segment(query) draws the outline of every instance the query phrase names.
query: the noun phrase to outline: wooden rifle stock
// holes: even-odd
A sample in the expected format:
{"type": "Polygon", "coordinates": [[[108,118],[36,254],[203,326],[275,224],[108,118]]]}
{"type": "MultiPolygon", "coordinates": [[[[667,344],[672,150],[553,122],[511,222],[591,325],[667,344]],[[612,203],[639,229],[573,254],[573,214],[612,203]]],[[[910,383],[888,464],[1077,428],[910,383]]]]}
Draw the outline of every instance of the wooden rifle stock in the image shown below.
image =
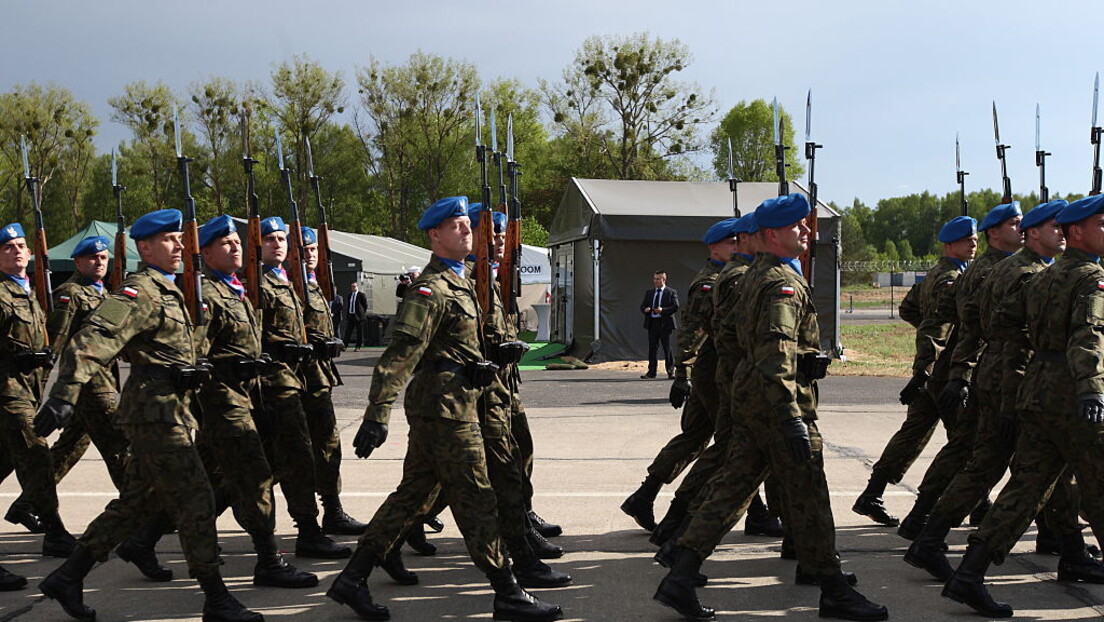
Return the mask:
{"type": "Polygon", "coordinates": [[[333,272],[332,260],[329,249],[330,245],[329,238],[328,224],[323,220],[319,225],[317,232],[318,242],[318,268],[316,271],[316,277],[320,288],[328,303],[332,301],[334,297],[333,272]]]}
{"type": "Polygon", "coordinates": [[[49,260],[47,250],[48,249],[45,229],[37,226],[35,234],[35,269],[33,277],[33,287],[37,299],[42,309],[48,314],[53,311],[52,286],[50,280],[49,260]]]}

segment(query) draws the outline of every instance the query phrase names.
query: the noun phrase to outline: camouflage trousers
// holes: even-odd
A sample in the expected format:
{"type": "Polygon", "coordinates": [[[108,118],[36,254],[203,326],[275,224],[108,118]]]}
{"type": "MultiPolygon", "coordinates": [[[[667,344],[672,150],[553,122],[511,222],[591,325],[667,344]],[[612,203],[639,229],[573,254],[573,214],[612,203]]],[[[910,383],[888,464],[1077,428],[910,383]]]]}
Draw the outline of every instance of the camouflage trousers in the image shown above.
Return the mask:
{"type": "Polygon", "coordinates": [[[529,498],[526,494],[526,478],[523,473],[520,461],[520,454],[511,433],[511,423],[513,418],[507,412],[505,416],[490,416],[480,427],[486,458],[488,477],[494,492],[497,503],[499,532],[505,541],[514,542],[524,537],[528,526],[527,510],[529,498]]]}
{"type": "Polygon", "coordinates": [[[315,465],[316,491],[320,496],[336,496],[340,494],[341,488],[340,468],[342,459],[341,442],[332,399],[332,389],[327,388],[303,394],[303,407],[306,413],[315,465]]]}
{"type": "Polygon", "coordinates": [[[940,421],[936,400],[946,381],[929,381],[926,390],[920,391],[912,403],[908,406],[905,420],[884,448],[880,458],[873,467],[873,471],[883,474],[887,481],[894,484],[899,483],[928,443],[940,421]]]}
{"type": "MultiPolygon", "coordinates": [[[[947,441],[939,450],[925,473],[918,490],[921,494],[929,494],[936,498],[940,497],[955,475],[964,469],[973,450],[978,431],[978,424],[981,406],[978,391],[973,393],[959,411],[947,433],[947,441]]],[[[992,409],[994,402],[990,401],[985,404],[986,408],[992,409]]],[[[993,418],[992,413],[987,413],[988,418],[993,418]]]]}
{"type": "Polygon", "coordinates": [[[197,442],[211,485],[222,508],[233,504],[235,517],[243,529],[251,534],[268,534],[275,530],[275,516],[272,492],[273,476],[261,440],[248,410],[237,405],[205,402],[202,406],[202,430],[197,442]]]}
{"type": "Polygon", "coordinates": [[[835,530],[828,490],[823,468],[823,443],[815,421],[807,420],[814,458],[804,463],[795,463],[782,436],[779,421],[775,418],[752,415],[735,420],[727,459],[724,468],[711,478],[704,493],[707,497],[692,516],[685,532],[679,539],[678,544],[693,550],[702,558],[707,558],[743,513],[752,497],[769,473],[773,472],[783,493],[788,525],[793,538],[799,563],[805,571],[821,576],[836,574],[841,568],[835,545],[835,530]]]}
{"type": "Polygon", "coordinates": [[[523,494],[526,500],[526,509],[532,509],[532,500],[534,492],[532,482],[532,475],[534,464],[535,447],[528,420],[525,410],[519,399],[515,397],[511,419],[510,430],[513,441],[518,453],[518,467],[521,471],[523,488],[523,494]]]}
{"type": "Polygon", "coordinates": [[[62,432],[59,438],[50,448],[54,466],[55,481],[60,482],[83,456],[90,443],[95,445],[116,488],[121,490],[128,444],[124,434],[113,422],[118,396],[114,393],[93,393],[85,391],[81,394],[76,406],[74,419],[62,432]]]}
{"type": "Polygon", "coordinates": [[[438,488],[451,509],[474,564],[485,573],[491,573],[506,566],[503,543],[499,533],[497,503],[488,475],[484,444],[478,424],[440,418],[426,418],[409,416],[410,428],[402,478],[396,490],[388,496],[372,518],[358,543],[380,559],[399,541],[416,519],[428,512],[433,505],[438,488]]]}
{"type": "MultiPolygon", "coordinates": [[[[691,462],[699,458],[708,445],[716,427],[717,407],[718,399],[716,391],[699,391],[696,384],[682,410],[679,434],[670,439],[657,455],[648,468],[648,474],[658,478],[666,484],[673,482],[691,462]]],[[[707,360],[703,359],[696,364],[693,373],[695,378],[702,378],[701,385],[707,385],[706,379],[715,377],[716,359],[707,360]]],[[[696,476],[695,481],[701,478],[696,476]]]]}
{"type": "Polygon", "coordinates": [[[266,454],[274,476],[274,482],[279,483],[287,503],[289,515],[294,519],[316,519],[319,512],[315,495],[316,485],[314,453],[309,426],[300,390],[281,388],[264,391],[264,414],[271,422],[271,434],[265,440],[266,454]]]}
{"type": "Polygon", "coordinates": [[[1097,534],[1104,528],[1104,424],[1092,424],[1085,421],[1075,412],[1053,413],[1022,411],[1019,417],[1019,433],[1015,454],[1011,463],[1011,476],[977,531],[968,536],[971,544],[983,543],[988,546],[994,562],[1000,565],[1040,510],[1067,467],[1076,478],[1080,494],[1081,509],[1097,534]]]}
{"type": "Polygon", "coordinates": [[[6,469],[2,474],[1,481],[14,470],[26,500],[41,514],[51,514],[57,511],[58,503],[52,458],[46,441],[34,433],[32,423],[37,410],[30,401],[17,399],[3,399],[0,403],[0,449],[6,469]]]}
{"type": "Polygon", "coordinates": [[[216,574],[220,563],[211,486],[189,429],[174,423],[146,423],[124,426],[123,430],[130,443],[130,453],[127,463],[123,489],[89,525],[79,541],[97,560],[106,561],[111,550],[134,532],[148,519],[152,508],[160,508],[175,523],[191,577],[202,578],[216,574]]]}

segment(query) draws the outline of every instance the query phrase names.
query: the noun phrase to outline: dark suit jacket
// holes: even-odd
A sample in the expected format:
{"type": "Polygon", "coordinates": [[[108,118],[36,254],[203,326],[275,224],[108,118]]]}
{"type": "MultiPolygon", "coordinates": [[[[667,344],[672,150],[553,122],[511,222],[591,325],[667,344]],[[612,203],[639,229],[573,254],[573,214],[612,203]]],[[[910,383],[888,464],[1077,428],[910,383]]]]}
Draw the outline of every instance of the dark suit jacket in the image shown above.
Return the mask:
{"type": "Polygon", "coordinates": [[[644,329],[651,329],[656,321],[660,324],[658,328],[665,331],[674,331],[675,325],[674,314],[678,311],[679,305],[677,291],[669,287],[665,287],[660,297],[661,318],[651,318],[651,311],[645,312],[645,309],[653,307],[656,289],[652,287],[646,291],[639,309],[644,316],[644,329]]]}
{"type": "MultiPolygon", "coordinates": [[[[351,293],[350,296],[355,296],[355,316],[357,320],[362,321],[367,317],[368,309],[368,305],[366,296],[362,291],[357,291],[355,294],[351,293]]],[[[351,303],[347,301],[345,305],[348,309],[351,303]]]]}

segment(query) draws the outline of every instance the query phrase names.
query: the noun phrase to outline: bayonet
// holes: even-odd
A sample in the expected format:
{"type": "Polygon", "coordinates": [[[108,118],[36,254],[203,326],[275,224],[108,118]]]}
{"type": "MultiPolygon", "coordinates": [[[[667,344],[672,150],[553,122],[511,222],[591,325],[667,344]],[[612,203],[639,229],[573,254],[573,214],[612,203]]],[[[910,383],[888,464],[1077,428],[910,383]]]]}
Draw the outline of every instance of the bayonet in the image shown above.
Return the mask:
{"type": "Polygon", "coordinates": [[[33,287],[37,301],[48,316],[53,310],[53,301],[47,240],[39,193],[39,179],[32,174],[29,162],[29,150],[25,136],[21,135],[20,142],[25,184],[30,195],[35,221],[35,247],[34,252],[35,268],[33,276],[33,287]]]}
{"type": "Polygon", "coordinates": [[[1049,190],[1046,185],[1045,162],[1046,157],[1052,154],[1043,150],[1041,146],[1040,113],[1040,107],[1037,103],[1035,117],[1035,154],[1036,164],[1039,169],[1040,189],[1040,202],[1044,203],[1049,201],[1049,190]]]}
{"type": "Polygon", "coordinates": [[[808,191],[811,210],[808,220],[810,230],[808,248],[801,261],[806,279],[811,289],[814,287],[814,282],[816,247],[818,232],[818,187],[815,181],[815,166],[816,150],[823,147],[811,139],[811,89],[808,89],[806,107],[805,157],[809,165],[808,180],[808,191]]]}
{"type": "Polygon", "coordinates": [[[727,162],[728,166],[727,171],[727,179],[729,187],[733,200],[733,211],[735,217],[741,217],[738,201],[738,185],[741,181],[735,178],[734,173],[732,148],[731,141],[731,137],[727,137],[727,162]]]}
{"type": "Polygon", "coordinates": [[[179,173],[182,179],[183,201],[183,239],[185,259],[182,283],[182,290],[189,313],[196,326],[205,325],[204,304],[202,294],[202,258],[198,238],[198,227],[194,199],[190,193],[190,174],[188,164],[192,160],[182,154],[182,133],[180,129],[178,110],[174,104],[173,115],[174,139],[179,173]]]}
{"type": "Polygon", "coordinates": [[[242,163],[246,181],[246,206],[247,224],[245,246],[245,259],[243,267],[247,297],[256,310],[261,307],[260,288],[260,279],[263,272],[262,264],[259,199],[256,189],[253,166],[259,162],[251,157],[248,110],[244,106],[241,118],[242,150],[242,163]]]}
{"type": "Polygon", "coordinates": [[[1013,201],[1010,178],[1007,173],[1007,169],[1005,153],[1010,146],[1002,143],[1000,137],[997,110],[994,100],[992,107],[992,113],[997,157],[1000,163],[1001,170],[1003,194],[1001,200],[1002,204],[1007,204],[1013,201]]]}
{"type": "Polygon", "coordinates": [[[1094,82],[1092,113],[1091,142],[1094,151],[1093,162],[1092,184],[1090,195],[1096,195],[1101,193],[1102,176],[1104,177],[1100,164],[1100,152],[1102,128],[1098,124],[1099,75],[1097,71],[1094,82]]]}
{"type": "MultiPolygon", "coordinates": [[[[293,288],[303,302],[304,307],[309,306],[309,300],[308,273],[303,245],[300,215],[298,205],[294,197],[294,191],[291,176],[291,171],[285,164],[281,137],[278,130],[275,135],[278,155],[278,164],[288,203],[289,216],[287,224],[287,260],[293,269],[289,273],[293,288]]],[[[305,332],[303,336],[305,343],[306,337],[305,332]]]]}
{"type": "Polygon", "coordinates": [[[308,175],[316,198],[318,214],[317,241],[318,252],[316,275],[319,287],[328,302],[333,300],[334,294],[334,282],[332,258],[330,253],[329,234],[326,210],[322,200],[320,186],[321,177],[315,174],[313,159],[313,154],[309,137],[305,138],[308,175]]]}
{"type": "Polygon", "coordinates": [[[959,186],[960,192],[960,199],[961,211],[963,216],[968,216],[968,204],[965,191],[965,178],[969,173],[963,170],[961,164],[961,152],[959,136],[956,132],[956,153],[955,157],[956,165],[956,180],[959,186]]]}
{"type": "Polygon", "coordinates": [[[118,290],[126,276],[126,259],[127,255],[126,236],[126,223],[123,211],[122,196],[125,187],[118,183],[116,153],[114,147],[111,152],[111,177],[113,194],[116,204],[117,230],[114,245],[114,254],[111,273],[110,286],[112,290],[118,290]]]}
{"type": "Polygon", "coordinates": [[[786,175],[785,151],[787,147],[783,145],[783,141],[784,135],[778,108],[777,98],[774,98],[772,107],[773,113],[773,123],[772,123],[775,148],[776,172],[779,181],[778,196],[784,196],[789,194],[789,186],[786,175]]]}

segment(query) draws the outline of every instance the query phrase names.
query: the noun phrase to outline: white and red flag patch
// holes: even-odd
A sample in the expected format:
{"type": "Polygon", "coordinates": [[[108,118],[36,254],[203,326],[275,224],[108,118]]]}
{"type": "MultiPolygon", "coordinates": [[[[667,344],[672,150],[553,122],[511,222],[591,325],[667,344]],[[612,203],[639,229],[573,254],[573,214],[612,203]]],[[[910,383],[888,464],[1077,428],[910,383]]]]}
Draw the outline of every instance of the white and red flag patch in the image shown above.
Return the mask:
{"type": "Polygon", "coordinates": [[[59,299],[59,302],[67,303],[70,302],[71,298],[70,296],[60,295],[58,299],[59,299]]]}
{"type": "Polygon", "coordinates": [[[782,286],[780,289],[780,293],[783,295],[792,296],[795,294],[795,288],[791,286],[782,286]]]}
{"type": "Polygon", "coordinates": [[[710,284],[703,284],[701,288],[702,290],[707,292],[712,290],[712,285],[710,284]]]}
{"type": "Polygon", "coordinates": [[[121,293],[124,295],[133,299],[136,299],[138,295],[138,290],[130,286],[122,288],[121,293]]]}
{"type": "Polygon", "coordinates": [[[427,287],[424,286],[417,288],[416,293],[427,297],[432,295],[432,290],[427,287]]]}
{"type": "Polygon", "coordinates": [[[1098,290],[1104,290],[1104,281],[1098,281],[1098,290]]]}

